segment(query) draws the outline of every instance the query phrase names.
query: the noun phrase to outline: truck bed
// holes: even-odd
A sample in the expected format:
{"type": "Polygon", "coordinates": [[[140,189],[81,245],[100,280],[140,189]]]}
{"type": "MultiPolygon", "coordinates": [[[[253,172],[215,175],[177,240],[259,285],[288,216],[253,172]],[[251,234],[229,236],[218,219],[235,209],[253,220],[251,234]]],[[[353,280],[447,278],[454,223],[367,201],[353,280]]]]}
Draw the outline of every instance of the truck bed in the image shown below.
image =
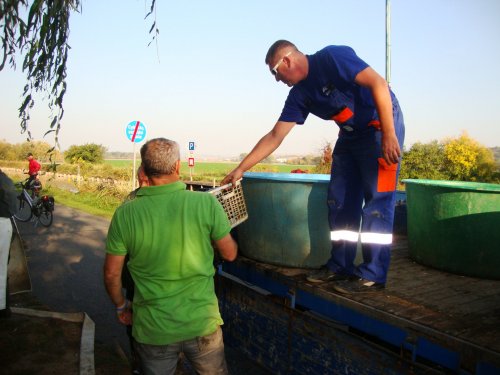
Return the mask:
{"type": "Polygon", "coordinates": [[[259,288],[270,289],[283,287],[297,297],[296,304],[301,305],[301,292],[330,304],[328,309],[345,308],[392,327],[396,327],[407,333],[404,342],[407,347],[415,346],[422,337],[432,345],[426,350],[435,351],[437,356],[455,356],[459,368],[472,372],[477,371],[478,364],[485,363],[492,368],[494,374],[500,367],[500,281],[475,278],[457,275],[430,268],[416,263],[410,258],[406,236],[396,236],[393,247],[391,264],[386,287],[383,291],[367,294],[347,296],[336,293],[332,287],[334,282],[319,284],[313,284],[306,281],[305,276],[310,270],[272,265],[256,261],[240,255],[233,265],[227,265],[224,269],[249,283],[255,283],[259,288]]]}

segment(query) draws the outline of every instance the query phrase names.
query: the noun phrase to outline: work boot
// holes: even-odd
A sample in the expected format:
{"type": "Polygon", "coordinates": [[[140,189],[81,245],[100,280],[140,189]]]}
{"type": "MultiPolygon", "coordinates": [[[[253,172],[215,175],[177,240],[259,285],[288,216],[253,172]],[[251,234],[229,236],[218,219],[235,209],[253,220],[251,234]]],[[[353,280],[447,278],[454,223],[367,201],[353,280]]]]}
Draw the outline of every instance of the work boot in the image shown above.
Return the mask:
{"type": "Polygon", "coordinates": [[[380,283],[360,278],[352,279],[340,281],[333,286],[334,290],[342,294],[349,294],[370,293],[374,292],[379,291],[385,288],[385,284],[380,283]]]}
{"type": "Polygon", "coordinates": [[[317,270],[316,270],[310,273],[306,276],[306,280],[312,283],[322,283],[330,281],[343,280],[347,279],[350,276],[335,273],[330,270],[325,266],[324,266],[317,270]]]}

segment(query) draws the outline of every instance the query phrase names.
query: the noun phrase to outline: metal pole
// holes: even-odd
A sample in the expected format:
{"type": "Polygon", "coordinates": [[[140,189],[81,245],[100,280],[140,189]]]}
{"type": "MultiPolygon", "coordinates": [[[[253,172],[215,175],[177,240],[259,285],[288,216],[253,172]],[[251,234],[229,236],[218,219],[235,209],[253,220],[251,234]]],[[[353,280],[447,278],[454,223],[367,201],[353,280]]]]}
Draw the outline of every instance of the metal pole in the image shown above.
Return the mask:
{"type": "Polygon", "coordinates": [[[391,7],[390,0],[386,0],[386,80],[390,86],[391,76],[391,41],[390,37],[391,31],[391,7]]]}
{"type": "Polygon", "coordinates": [[[133,164],[132,183],[132,191],[135,190],[136,186],[136,144],[137,143],[133,142],[133,164]]]}

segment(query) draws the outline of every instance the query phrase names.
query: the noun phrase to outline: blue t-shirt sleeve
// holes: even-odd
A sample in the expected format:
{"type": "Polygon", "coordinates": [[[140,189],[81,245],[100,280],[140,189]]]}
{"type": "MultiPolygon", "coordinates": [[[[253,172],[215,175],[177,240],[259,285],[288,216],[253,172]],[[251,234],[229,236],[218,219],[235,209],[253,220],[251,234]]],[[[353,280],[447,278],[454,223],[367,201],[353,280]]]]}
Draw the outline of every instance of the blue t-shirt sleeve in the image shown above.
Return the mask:
{"type": "Polygon", "coordinates": [[[290,122],[294,122],[298,124],[304,124],[305,121],[309,113],[309,111],[306,105],[306,99],[302,93],[298,88],[294,87],[290,91],[281,114],[278,121],[290,122]]]}

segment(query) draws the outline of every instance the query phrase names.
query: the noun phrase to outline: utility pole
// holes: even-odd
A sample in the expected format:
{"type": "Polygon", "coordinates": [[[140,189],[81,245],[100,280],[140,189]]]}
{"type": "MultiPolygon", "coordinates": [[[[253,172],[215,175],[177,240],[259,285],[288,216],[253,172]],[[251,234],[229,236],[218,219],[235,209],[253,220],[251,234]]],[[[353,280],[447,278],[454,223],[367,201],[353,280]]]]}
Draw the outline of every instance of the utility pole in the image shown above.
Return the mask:
{"type": "Polygon", "coordinates": [[[390,0],[386,0],[386,76],[386,80],[390,86],[391,76],[391,41],[390,37],[391,31],[391,7],[390,0]]]}

